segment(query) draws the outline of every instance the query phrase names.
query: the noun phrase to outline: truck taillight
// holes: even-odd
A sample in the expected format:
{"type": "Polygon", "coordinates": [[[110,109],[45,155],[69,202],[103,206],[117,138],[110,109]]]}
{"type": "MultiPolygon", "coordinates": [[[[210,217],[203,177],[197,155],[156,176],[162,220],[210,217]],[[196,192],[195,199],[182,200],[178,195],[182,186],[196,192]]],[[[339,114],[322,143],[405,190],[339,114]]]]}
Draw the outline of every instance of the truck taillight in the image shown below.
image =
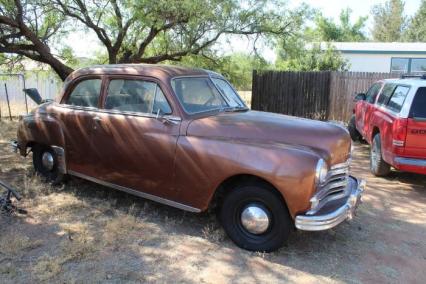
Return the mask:
{"type": "Polygon", "coordinates": [[[393,136],[392,144],[396,147],[404,147],[407,133],[407,119],[399,118],[394,121],[392,128],[393,136]]]}

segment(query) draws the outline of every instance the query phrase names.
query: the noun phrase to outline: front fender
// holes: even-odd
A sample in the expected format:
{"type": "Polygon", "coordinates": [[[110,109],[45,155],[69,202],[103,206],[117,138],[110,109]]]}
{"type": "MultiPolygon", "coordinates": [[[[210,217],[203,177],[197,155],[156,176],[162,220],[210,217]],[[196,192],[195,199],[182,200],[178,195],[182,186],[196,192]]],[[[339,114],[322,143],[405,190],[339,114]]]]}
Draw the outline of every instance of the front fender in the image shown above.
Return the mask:
{"type": "Polygon", "coordinates": [[[55,117],[51,114],[39,112],[37,112],[23,117],[19,124],[18,129],[17,136],[18,142],[18,146],[22,155],[26,153],[26,149],[34,143],[57,146],[65,148],[65,140],[63,130],[60,121],[55,117]]]}
{"type": "Polygon", "coordinates": [[[175,170],[176,176],[176,189],[179,194],[178,198],[184,203],[205,210],[213,196],[215,191],[221,183],[230,177],[243,174],[256,176],[267,181],[275,187],[282,195],[287,204],[290,214],[294,217],[297,213],[305,211],[311,206],[309,200],[314,192],[315,167],[320,156],[307,148],[275,143],[256,142],[231,139],[214,139],[202,137],[182,136],[178,141],[175,170]]]}

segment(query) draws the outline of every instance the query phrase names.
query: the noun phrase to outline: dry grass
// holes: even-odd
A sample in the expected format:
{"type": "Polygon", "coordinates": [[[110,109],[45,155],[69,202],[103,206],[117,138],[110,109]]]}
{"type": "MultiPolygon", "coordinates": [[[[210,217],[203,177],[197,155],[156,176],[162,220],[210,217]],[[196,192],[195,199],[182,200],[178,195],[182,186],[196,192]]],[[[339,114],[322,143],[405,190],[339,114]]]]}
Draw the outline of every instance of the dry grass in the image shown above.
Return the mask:
{"type": "Polygon", "coordinates": [[[0,283],[26,283],[49,282],[57,283],[110,282],[126,282],[241,283],[269,282],[336,283],[348,282],[397,283],[424,283],[426,276],[426,182],[422,176],[394,172],[388,179],[374,178],[368,172],[368,148],[364,145],[358,145],[353,170],[356,175],[367,179],[369,187],[357,217],[351,222],[329,231],[315,233],[295,232],[282,250],[269,254],[248,252],[240,249],[231,243],[216,220],[214,214],[191,214],[138,198],[78,179],[72,179],[62,186],[54,187],[43,183],[33,172],[30,159],[25,159],[9,152],[7,142],[15,136],[16,122],[0,122],[0,178],[16,186],[25,198],[20,205],[29,211],[28,216],[0,217],[0,283]]]}

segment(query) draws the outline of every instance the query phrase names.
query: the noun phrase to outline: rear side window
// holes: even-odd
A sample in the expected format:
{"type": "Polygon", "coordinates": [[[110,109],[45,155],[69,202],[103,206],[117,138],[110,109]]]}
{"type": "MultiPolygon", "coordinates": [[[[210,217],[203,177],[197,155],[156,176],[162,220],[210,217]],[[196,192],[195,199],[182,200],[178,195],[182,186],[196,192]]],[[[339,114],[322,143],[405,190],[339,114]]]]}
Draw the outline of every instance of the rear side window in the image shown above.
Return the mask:
{"type": "Polygon", "coordinates": [[[75,87],[71,93],[68,97],[66,104],[77,106],[88,107],[98,107],[98,103],[100,94],[101,86],[101,79],[90,79],[79,82],[75,87]]]}
{"type": "Polygon", "coordinates": [[[374,103],[378,94],[380,91],[382,84],[380,83],[376,83],[371,86],[366,95],[366,101],[370,103],[374,103]]]}
{"type": "Polygon", "coordinates": [[[417,118],[426,118],[426,87],[422,87],[418,89],[412,104],[410,112],[410,117],[417,118]]]}
{"type": "Polygon", "coordinates": [[[115,79],[110,81],[110,82],[105,103],[105,109],[133,112],[155,114],[171,114],[171,109],[163,93],[160,88],[156,83],[142,80],[121,80],[115,79]]]}
{"type": "Polygon", "coordinates": [[[385,84],[381,93],[379,96],[377,103],[377,104],[382,105],[386,105],[394,90],[396,86],[395,84],[387,83],[389,84],[385,84]]]}
{"type": "Polygon", "coordinates": [[[387,106],[390,109],[393,111],[398,112],[402,109],[403,104],[408,93],[410,88],[406,86],[397,86],[393,93],[392,97],[391,97],[387,106]]]}

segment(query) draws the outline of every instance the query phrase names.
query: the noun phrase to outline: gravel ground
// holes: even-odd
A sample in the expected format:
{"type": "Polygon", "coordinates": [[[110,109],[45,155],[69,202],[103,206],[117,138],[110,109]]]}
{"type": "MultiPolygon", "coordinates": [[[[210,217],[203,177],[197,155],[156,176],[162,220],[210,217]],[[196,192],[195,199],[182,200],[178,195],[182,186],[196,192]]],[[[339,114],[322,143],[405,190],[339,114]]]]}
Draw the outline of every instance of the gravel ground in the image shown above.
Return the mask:
{"type": "Polygon", "coordinates": [[[15,135],[16,123],[0,122],[0,179],[13,183],[26,198],[19,205],[29,211],[28,215],[0,216],[0,283],[7,283],[86,283],[100,282],[115,283],[128,282],[239,283],[276,282],[319,283],[426,283],[426,180],[424,176],[393,171],[389,178],[375,178],[368,171],[368,145],[356,144],[351,174],[367,180],[367,189],[357,215],[352,221],[325,232],[294,232],[284,247],[276,252],[268,254],[248,252],[238,248],[228,239],[217,222],[213,213],[197,214],[188,213],[165,206],[75,178],[58,187],[52,187],[41,182],[33,173],[30,158],[24,159],[10,152],[7,143],[15,135]]]}

